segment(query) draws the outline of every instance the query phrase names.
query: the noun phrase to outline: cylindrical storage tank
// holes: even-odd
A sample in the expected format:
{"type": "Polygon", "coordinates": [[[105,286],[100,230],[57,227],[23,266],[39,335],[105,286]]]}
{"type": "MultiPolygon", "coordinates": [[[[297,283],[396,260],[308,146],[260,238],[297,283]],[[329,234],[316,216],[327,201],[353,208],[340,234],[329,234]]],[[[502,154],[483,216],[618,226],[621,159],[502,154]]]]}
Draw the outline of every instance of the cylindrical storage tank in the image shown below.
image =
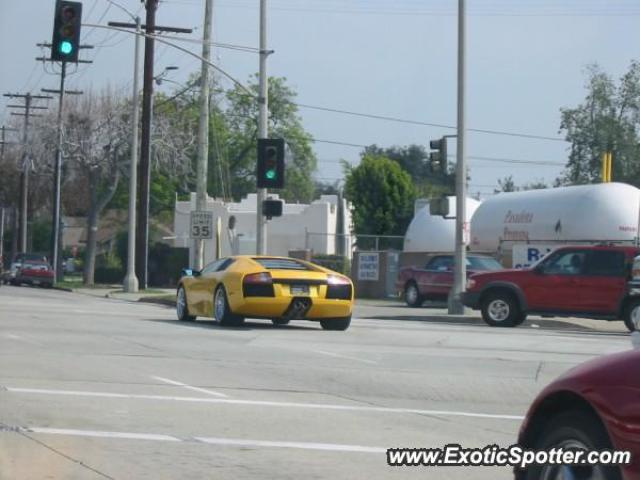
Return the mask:
{"type": "Polygon", "coordinates": [[[595,242],[600,241],[621,242],[634,241],[638,234],[640,195],[640,190],[628,184],[615,183],[598,184],[504,193],[493,196],[484,201],[476,211],[471,220],[471,249],[477,251],[496,251],[508,244],[533,242],[595,242]]]}
{"type": "MultiPolygon", "coordinates": [[[[449,219],[438,216],[431,216],[428,202],[424,207],[419,209],[416,213],[406,232],[404,242],[404,252],[453,252],[455,248],[455,219],[449,219]]],[[[467,198],[466,203],[466,221],[469,221],[480,204],[480,202],[471,198],[467,198]]],[[[455,217],[456,207],[456,201],[455,197],[448,197],[450,215],[455,217]]]]}

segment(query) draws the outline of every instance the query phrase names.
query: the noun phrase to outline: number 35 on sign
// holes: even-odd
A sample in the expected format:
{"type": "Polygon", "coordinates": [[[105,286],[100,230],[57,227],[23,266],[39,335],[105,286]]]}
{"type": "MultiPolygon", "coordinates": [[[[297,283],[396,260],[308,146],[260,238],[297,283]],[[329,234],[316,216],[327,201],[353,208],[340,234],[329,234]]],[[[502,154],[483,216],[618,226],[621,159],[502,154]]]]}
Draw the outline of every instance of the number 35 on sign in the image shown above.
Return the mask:
{"type": "Polygon", "coordinates": [[[213,235],[213,212],[203,211],[191,212],[190,237],[193,239],[211,239],[213,235]]]}

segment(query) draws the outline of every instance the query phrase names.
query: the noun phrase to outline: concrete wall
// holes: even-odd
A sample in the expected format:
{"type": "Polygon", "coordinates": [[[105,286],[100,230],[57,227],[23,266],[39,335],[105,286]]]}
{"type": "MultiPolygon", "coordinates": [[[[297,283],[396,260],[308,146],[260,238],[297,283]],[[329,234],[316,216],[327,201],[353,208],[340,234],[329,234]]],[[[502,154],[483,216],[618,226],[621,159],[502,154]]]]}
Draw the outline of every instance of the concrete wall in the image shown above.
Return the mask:
{"type": "MultiPolygon", "coordinates": [[[[336,229],[338,222],[338,197],[334,195],[323,195],[320,199],[308,204],[284,204],[282,217],[275,218],[267,222],[267,253],[273,255],[287,256],[289,251],[308,248],[319,254],[336,254],[336,229]]],[[[220,218],[222,223],[222,235],[221,242],[222,256],[237,254],[255,254],[256,230],[256,214],[257,194],[251,194],[238,203],[228,203],[208,197],[207,210],[213,212],[215,225],[215,218],[220,218]],[[227,227],[230,216],[234,216],[236,220],[234,232],[229,232],[227,227]]],[[[175,207],[175,246],[190,248],[190,260],[193,264],[193,241],[189,238],[190,220],[190,212],[196,209],[196,196],[193,192],[189,201],[177,201],[175,207]]],[[[205,240],[205,263],[212,261],[215,257],[215,239],[205,240]]],[[[349,208],[343,199],[345,223],[348,232],[353,228],[349,208]]],[[[280,198],[275,194],[269,194],[275,199],[280,198]]]]}

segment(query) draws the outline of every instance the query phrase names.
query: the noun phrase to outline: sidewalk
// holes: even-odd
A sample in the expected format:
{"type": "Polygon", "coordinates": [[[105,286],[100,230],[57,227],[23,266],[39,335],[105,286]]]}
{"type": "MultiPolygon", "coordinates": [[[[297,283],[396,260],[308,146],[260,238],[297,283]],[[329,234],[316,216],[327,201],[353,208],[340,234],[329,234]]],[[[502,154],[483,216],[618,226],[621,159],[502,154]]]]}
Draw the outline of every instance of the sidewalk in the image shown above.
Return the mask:
{"type": "Polygon", "coordinates": [[[75,293],[104,298],[108,298],[133,302],[145,302],[165,304],[171,306],[175,305],[175,298],[176,290],[172,288],[168,289],[152,288],[149,292],[142,290],[136,293],[128,293],[123,291],[121,287],[116,285],[93,288],[75,288],[71,290],[75,293]]]}

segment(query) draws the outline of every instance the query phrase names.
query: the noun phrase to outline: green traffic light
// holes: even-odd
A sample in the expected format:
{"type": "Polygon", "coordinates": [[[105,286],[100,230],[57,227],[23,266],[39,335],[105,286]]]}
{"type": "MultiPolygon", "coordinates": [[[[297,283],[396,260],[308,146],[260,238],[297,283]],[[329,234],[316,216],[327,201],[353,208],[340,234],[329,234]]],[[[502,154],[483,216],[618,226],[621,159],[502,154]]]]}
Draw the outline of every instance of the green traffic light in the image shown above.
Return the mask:
{"type": "Polygon", "coordinates": [[[73,50],[73,46],[71,42],[64,40],[66,41],[62,41],[59,45],[59,49],[60,53],[67,55],[71,54],[73,50]]]}
{"type": "Polygon", "coordinates": [[[273,169],[271,169],[266,171],[266,178],[270,180],[272,180],[276,178],[276,171],[273,169]]]}

